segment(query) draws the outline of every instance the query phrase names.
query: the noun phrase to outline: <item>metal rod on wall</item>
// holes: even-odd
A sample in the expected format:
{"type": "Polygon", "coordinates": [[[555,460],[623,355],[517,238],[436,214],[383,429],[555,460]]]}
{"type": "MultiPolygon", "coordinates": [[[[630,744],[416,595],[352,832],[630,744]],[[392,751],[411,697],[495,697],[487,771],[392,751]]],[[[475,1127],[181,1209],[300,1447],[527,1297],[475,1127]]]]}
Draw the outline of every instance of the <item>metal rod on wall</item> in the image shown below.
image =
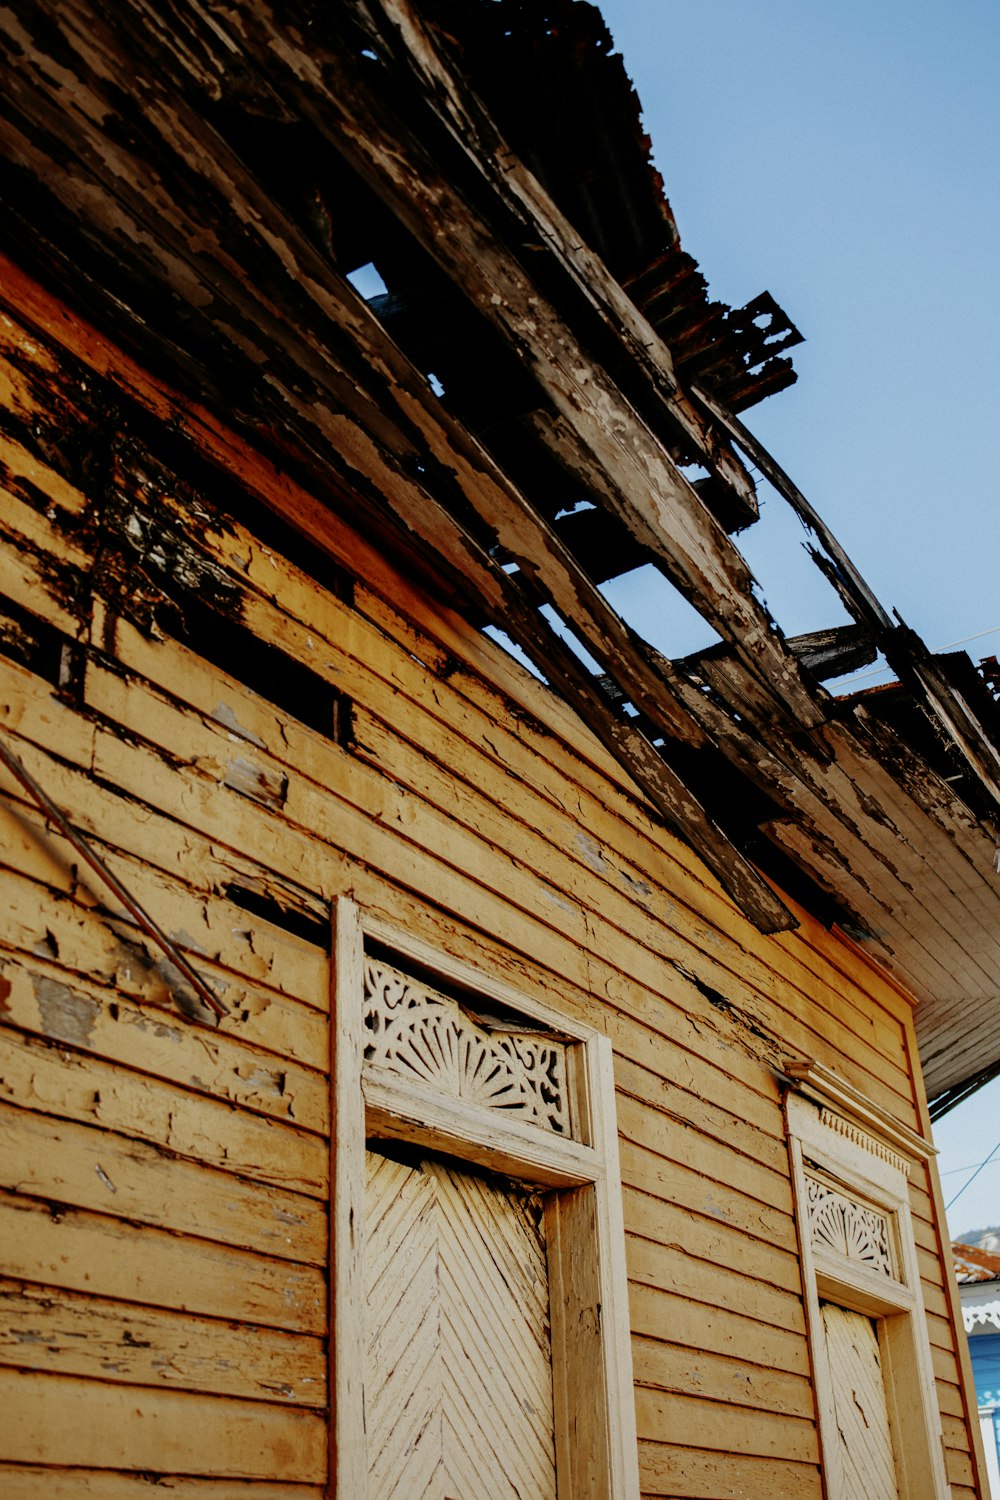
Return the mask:
{"type": "Polygon", "coordinates": [[[174,942],[126,889],[101,858],[72,826],[65,816],[0,736],[0,759],[30,795],[48,819],[56,825],[81,857],[111,891],[145,934],[152,939],[202,1000],[219,1017],[229,1016],[229,1011],[207,986],[174,942]]]}

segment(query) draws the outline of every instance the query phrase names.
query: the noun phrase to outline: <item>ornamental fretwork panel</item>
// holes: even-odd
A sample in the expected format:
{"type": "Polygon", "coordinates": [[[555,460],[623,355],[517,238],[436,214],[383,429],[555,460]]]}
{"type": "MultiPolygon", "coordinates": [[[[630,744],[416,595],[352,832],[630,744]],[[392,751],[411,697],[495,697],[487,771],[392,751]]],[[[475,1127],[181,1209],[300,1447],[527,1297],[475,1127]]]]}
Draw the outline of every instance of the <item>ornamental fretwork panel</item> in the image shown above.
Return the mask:
{"type": "Polygon", "coordinates": [[[398,1077],[421,1080],[466,1103],[504,1112],[548,1131],[565,1136],[572,1135],[567,1077],[567,1046],[540,1033],[478,1023],[457,1000],[434,990],[386,963],[368,956],[365,962],[364,997],[364,1069],[387,1071],[398,1077]]]}
{"type": "Polygon", "coordinates": [[[858,1202],[833,1188],[829,1183],[806,1174],[808,1218],[813,1249],[834,1253],[889,1278],[896,1277],[892,1261],[890,1226],[887,1216],[858,1202]]]}

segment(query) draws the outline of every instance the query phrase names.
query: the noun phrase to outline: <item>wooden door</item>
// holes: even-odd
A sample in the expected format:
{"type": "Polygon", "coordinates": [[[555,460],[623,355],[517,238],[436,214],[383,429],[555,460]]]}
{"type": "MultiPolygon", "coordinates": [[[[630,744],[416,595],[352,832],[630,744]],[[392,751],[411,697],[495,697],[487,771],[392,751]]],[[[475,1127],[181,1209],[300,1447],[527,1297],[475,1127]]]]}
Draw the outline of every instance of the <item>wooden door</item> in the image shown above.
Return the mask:
{"type": "Polygon", "coordinates": [[[843,1478],[842,1500],[898,1500],[898,1488],[877,1330],[871,1318],[829,1303],[822,1303],[821,1310],[838,1432],[840,1467],[843,1478]]]}
{"type": "Polygon", "coordinates": [[[548,1281],[545,1245],[537,1207],[525,1192],[438,1161],[427,1160],[411,1165],[368,1151],[366,1161],[366,1281],[368,1325],[365,1412],[369,1460],[369,1500],[551,1500],[556,1498],[548,1281]]]}

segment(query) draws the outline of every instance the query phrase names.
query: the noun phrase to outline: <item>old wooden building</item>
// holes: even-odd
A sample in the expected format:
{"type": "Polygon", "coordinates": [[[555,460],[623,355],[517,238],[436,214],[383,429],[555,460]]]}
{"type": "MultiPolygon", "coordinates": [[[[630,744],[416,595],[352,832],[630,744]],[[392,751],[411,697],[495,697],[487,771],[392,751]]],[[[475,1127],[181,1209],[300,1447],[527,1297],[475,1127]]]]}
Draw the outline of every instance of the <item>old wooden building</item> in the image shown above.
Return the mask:
{"type": "Polygon", "coordinates": [[[596,10],[579,0],[114,0],[11,0],[3,12],[0,418],[0,1141],[2,1145],[0,1491],[11,1500],[139,1500],[157,1489],[193,1500],[563,1500],[646,1496],[972,1500],[982,1461],[931,1142],[927,1095],[942,1109],[1000,1066],[997,733],[993,690],[965,656],[938,658],[882,606],[740,414],[790,383],[795,329],[767,293],[740,309],[710,300],[649,163],[633,93],[596,10]],[[849,625],[790,640],[764,609],[735,537],[758,513],[753,470],[798,513],[849,625]],[[641,566],[700,613],[719,643],[696,657],[671,658],[638,637],[609,604],[605,583],[641,566]],[[881,651],[899,681],[889,692],[845,698],[823,684],[881,651]]]}

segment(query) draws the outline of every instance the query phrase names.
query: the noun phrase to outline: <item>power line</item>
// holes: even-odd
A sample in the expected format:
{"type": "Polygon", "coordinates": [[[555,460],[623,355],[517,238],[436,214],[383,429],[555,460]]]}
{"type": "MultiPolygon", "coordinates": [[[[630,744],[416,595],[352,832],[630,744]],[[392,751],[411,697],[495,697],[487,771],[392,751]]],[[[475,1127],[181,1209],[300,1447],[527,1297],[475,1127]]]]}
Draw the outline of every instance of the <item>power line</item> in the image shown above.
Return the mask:
{"type": "MultiPolygon", "coordinates": [[[[942,1178],[949,1175],[955,1175],[962,1172],[971,1171],[974,1169],[979,1169],[984,1163],[964,1164],[962,1167],[949,1169],[939,1172],[939,1176],[942,1178]]],[[[995,1164],[1000,1166],[1000,1160],[995,1164]]]]}
{"type": "MultiPolygon", "coordinates": [[[[940,652],[951,650],[987,636],[1000,632],[1000,625],[998,625],[944,645],[936,649],[940,652]]],[[[850,675],[842,679],[842,685],[845,685],[880,675],[891,670],[886,664],[863,672],[850,675]]]]}
{"type": "Polygon", "coordinates": [[[978,1166],[972,1175],[953,1197],[946,1205],[946,1213],[950,1210],[953,1205],[966,1190],[980,1173],[992,1160],[1000,1150],[1000,1140],[990,1153],[978,1166]]]}

